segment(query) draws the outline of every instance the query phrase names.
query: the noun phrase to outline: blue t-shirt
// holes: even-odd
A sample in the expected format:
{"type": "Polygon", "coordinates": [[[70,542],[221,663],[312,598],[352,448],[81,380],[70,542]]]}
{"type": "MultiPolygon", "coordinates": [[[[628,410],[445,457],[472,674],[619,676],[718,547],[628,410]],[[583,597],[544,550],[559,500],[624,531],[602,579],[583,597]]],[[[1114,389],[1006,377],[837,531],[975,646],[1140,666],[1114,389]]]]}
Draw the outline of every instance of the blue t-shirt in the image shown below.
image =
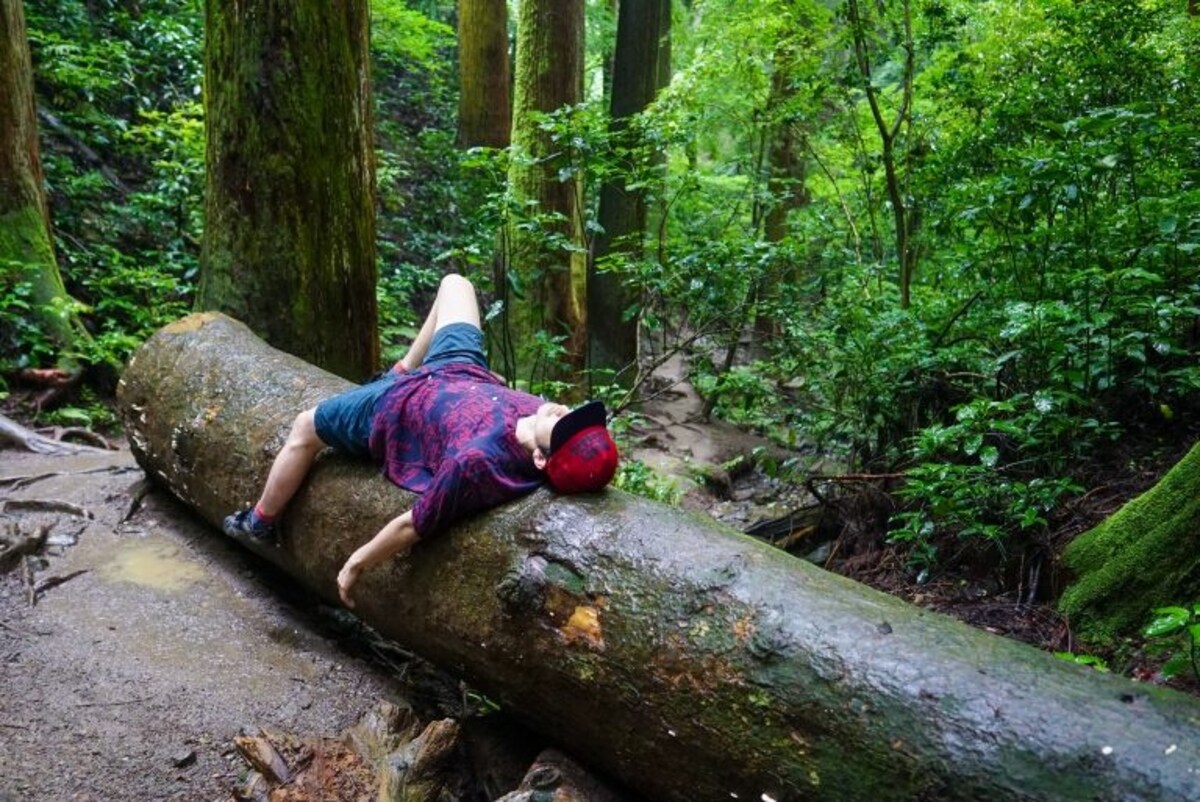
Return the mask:
{"type": "Polygon", "coordinates": [[[488,371],[474,364],[458,362],[419,368],[397,378],[377,405],[370,441],[371,454],[391,481],[406,489],[422,494],[413,507],[414,525],[419,538],[435,534],[454,521],[527,494],[543,483],[543,473],[534,466],[531,455],[516,439],[516,421],[534,413],[543,402],[536,396],[506,387],[488,371]]]}

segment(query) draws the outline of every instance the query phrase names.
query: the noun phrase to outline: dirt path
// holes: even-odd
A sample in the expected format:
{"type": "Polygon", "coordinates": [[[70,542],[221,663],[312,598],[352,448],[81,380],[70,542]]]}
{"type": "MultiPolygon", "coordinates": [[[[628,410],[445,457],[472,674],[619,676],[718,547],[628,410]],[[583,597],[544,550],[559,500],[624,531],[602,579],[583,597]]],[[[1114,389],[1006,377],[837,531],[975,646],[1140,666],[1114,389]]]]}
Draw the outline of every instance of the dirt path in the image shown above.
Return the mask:
{"type": "Polygon", "coordinates": [[[399,683],[378,665],[347,654],[321,628],[299,600],[287,601],[260,564],[195,521],[161,493],[149,493],[141,510],[122,523],[144,476],[126,451],[57,459],[0,449],[0,525],[7,534],[50,526],[50,543],[32,578],[34,587],[71,577],[40,592],[31,607],[28,578],[22,565],[0,577],[0,800],[7,802],[54,800],[225,800],[248,768],[231,743],[242,728],[268,726],[291,732],[337,734],[383,700],[400,698],[399,683]],[[60,503],[55,511],[29,509],[30,501],[60,503]]]}

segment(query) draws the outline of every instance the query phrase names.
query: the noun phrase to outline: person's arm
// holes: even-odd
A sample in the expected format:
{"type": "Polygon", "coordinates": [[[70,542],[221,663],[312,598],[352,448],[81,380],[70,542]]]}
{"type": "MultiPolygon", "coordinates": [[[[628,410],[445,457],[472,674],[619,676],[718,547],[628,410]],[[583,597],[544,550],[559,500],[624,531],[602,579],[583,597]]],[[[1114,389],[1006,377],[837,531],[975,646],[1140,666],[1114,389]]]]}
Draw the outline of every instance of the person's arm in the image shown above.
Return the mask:
{"type": "Polygon", "coordinates": [[[363,571],[409,549],[419,539],[413,523],[413,512],[410,510],[390,521],[372,539],[352,553],[339,572],[337,579],[339,594],[343,602],[349,607],[354,608],[352,591],[359,577],[363,571]]]}

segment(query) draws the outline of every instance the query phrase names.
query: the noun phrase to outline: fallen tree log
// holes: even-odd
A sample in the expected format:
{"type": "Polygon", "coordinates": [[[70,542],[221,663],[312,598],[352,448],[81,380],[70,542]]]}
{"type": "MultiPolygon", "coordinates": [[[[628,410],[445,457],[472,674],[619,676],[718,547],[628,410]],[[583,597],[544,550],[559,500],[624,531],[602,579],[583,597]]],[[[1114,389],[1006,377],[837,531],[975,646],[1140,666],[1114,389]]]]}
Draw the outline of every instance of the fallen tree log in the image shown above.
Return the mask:
{"type": "MultiPolygon", "coordinates": [[[[828,573],[705,519],[612,490],[568,499],[543,491],[467,522],[364,576],[357,590],[358,614],[377,629],[460,675],[577,756],[655,800],[1200,800],[1200,703],[1190,697],[1097,673],[921,609],[828,573]]],[[[144,469],[216,527],[227,512],[254,499],[295,413],[348,386],[344,381],[270,348],[231,318],[195,314],[158,332],[136,353],[121,382],[118,401],[133,450],[144,469]]],[[[282,546],[248,546],[315,590],[334,600],[336,572],[353,549],[413,501],[364,463],[323,457],[282,522],[282,546]]]]}

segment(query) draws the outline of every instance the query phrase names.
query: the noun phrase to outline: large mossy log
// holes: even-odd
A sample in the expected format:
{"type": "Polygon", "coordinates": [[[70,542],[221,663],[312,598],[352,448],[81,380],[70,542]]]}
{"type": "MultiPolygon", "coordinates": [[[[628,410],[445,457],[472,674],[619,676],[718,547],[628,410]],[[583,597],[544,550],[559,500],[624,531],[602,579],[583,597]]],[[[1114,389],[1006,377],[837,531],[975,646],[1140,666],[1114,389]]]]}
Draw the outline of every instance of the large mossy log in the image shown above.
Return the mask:
{"type": "MultiPolygon", "coordinates": [[[[1200,703],[1189,697],[1094,672],[920,609],[820,570],[703,518],[610,490],[604,494],[566,498],[543,491],[465,523],[362,577],[358,613],[376,628],[466,678],[545,734],[654,800],[1152,800],[1200,800],[1200,703]]],[[[123,379],[118,398],[130,442],[143,468],[214,525],[229,511],[254,499],[294,414],[348,384],[264,345],[239,323],[218,315],[195,315],[161,330],[137,352],[123,379]]],[[[254,548],[306,585],[334,599],[336,573],[350,551],[413,501],[366,464],[324,457],[282,521],[282,546],[254,548]]]]}

